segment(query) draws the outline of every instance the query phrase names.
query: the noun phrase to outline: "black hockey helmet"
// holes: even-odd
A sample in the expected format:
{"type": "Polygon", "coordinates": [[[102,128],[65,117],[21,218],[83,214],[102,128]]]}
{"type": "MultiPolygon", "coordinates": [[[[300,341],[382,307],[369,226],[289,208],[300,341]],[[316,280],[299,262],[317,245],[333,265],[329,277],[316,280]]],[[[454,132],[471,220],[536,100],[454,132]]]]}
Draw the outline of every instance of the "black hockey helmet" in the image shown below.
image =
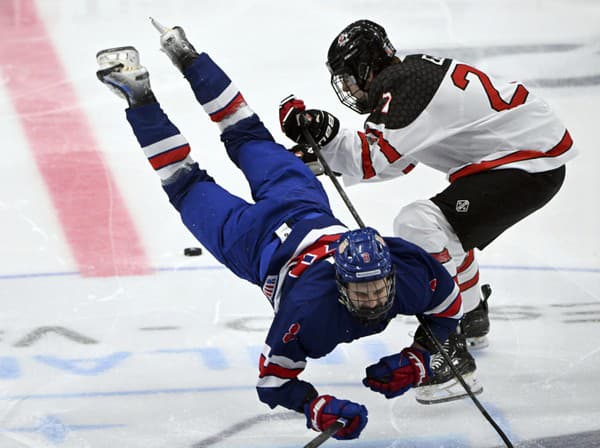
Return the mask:
{"type": "Polygon", "coordinates": [[[330,46],[327,58],[327,66],[331,74],[331,83],[338,97],[342,103],[359,113],[364,113],[368,112],[366,89],[368,79],[371,74],[375,75],[392,62],[396,51],[389,39],[383,27],[369,20],[359,20],[349,25],[339,33],[330,46]]]}

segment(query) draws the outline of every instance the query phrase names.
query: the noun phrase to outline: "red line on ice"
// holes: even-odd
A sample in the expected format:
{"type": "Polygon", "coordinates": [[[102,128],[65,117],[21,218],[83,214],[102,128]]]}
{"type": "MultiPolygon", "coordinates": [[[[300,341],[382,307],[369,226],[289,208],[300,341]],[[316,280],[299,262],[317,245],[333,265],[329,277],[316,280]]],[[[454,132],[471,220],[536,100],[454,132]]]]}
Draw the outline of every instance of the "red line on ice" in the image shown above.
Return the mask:
{"type": "MultiPolygon", "coordinates": [[[[129,213],[99,149],[90,125],[82,109],[78,98],[37,9],[34,0],[0,0],[0,68],[6,83],[5,87],[17,113],[40,173],[46,185],[65,235],[81,274],[87,276],[139,275],[151,272],[147,257],[129,213]]],[[[10,157],[10,151],[16,149],[9,144],[5,144],[4,157],[10,157]]]]}

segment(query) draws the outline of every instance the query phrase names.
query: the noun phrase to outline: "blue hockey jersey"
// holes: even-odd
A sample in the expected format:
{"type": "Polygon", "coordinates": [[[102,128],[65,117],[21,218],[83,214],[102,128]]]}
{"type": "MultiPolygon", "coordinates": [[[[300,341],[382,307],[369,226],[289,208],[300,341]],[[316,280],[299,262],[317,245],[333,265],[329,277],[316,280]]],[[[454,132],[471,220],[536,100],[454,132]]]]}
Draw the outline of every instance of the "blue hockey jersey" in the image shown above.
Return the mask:
{"type": "Polygon", "coordinates": [[[260,358],[258,383],[257,388],[260,399],[272,407],[279,405],[299,411],[305,398],[313,389],[312,385],[299,379],[300,374],[306,366],[307,358],[320,358],[331,352],[340,343],[348,343],[362,337],[382,332],[387,326],[391,319],[398,315],[422,315],[439,341],[444,341],[455,328],[462,313],[460,294],[457,286],[445,269],[427,253],[418,247],[399,238],[384,238],[390,249],[396,277],[396,293],[393,306],[383,319],[373,322],[366,322],[352,316],[338,300],[338,292],[335,277],[334,252],[337,245],[336,235],[322,238],[290,261],[281,290],[276,313],[260,358]],[[303,259],[313,260],[311,264],[301,265],[303,259]],[[293,273],[300,270],[299,275],[293,273]]]}
{"type": "Polygon", "coordinates": [[[250,185],[254,203],[249,203],[223,189],[192,160],[188,143],[156,102],[128,109],[127,117],[142,149],[162,180],[164,189],[190,232],[220,261],[239,277],[260,286],[276,311],[260,360],[257,390],[261,400],[273,408],[278,405],[301,411],[303,403],[315,390],[312,385],[299,379],[308,359],[326,356],[340,343],[381,332],[396,315],[421,315],[441,342],[455,329],[462,314],[461,300],[458,288],[446,270],[425,251],[399,238],[384,238],[390,249],[396,277],[396,293],[393,308],[378,322],[364,322],[352,316],[338,300],[334,256],[339,236],[348,229],[334,217],[322,185],[298,158],[277,144],[230,79],[206,54],[202,53],[184,72],[200,104],[222,131],[221,137],[230,158],[244,173],[250,185]]]}

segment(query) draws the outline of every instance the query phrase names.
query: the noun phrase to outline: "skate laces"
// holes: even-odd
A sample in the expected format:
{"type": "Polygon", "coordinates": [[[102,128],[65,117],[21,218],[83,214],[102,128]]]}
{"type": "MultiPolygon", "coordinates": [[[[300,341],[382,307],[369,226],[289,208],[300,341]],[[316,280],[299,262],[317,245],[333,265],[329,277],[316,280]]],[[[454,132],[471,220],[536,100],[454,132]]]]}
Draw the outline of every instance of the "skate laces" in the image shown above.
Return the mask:
{"type": "MultiPolygon", "coordinates": [[[[436,371],[440,369],[445,363],[445,361],[442,354],[438,352],[432,355],[430,361],[430,366],[433,371],[436,371]]],[[[446,340],[442,345],[443,348],[446,353],[451,356],[450,349],[450,345],[448,340],[446,340]]]]}

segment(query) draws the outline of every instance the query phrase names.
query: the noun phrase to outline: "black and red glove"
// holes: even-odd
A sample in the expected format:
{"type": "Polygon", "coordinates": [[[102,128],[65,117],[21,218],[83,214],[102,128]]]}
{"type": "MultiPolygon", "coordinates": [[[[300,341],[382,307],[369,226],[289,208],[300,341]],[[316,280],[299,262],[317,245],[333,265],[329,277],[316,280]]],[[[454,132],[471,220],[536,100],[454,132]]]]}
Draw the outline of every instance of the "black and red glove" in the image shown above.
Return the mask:
{"type": "Polygon", "coordinates": [[[286,136],[297,143],[307,143],[302,134],[302,127],[306,126],[309,132],[318,144],[322,146],[327,144],[336,136],[339,131],[339,120],[331,114],[325,111],[314,109],[306,110],[304,102],[293,95],[291,95],[282,100],[279,107],[279,119],[282,130],[286,136]],[[305,124],[302,122],[301,115],[304,117],[305,124]]]}
{"type": "Polygon", "coordinates": [[[305,111],[306,107],[302,99],[298,99],[293,95],[289,95],[280,102],[279,109],[279,119],[282,130],[287,137],[296,142],[299,143],[301,139],[301,134],[300,125],[298,121],[298,114],[305,111]]]}
{"type": "Polygon", "coordinates": [[[303,144],[300,143],[287,150],[292,153],[299,158],[308,166],[315,176],[318,176],[324,173],[324,169],[317,156],[311,146],[307,144],[303,144]]]}
{"type": "Polygon", "coordinates": [[[431,375],[430,362],[430,354],[426,351],[412,347],[403,349],[400,353],[381,358],[379,362],[366,368],[366,378],[363,379],[363,384],[372,390],[383,394],[387,398],[392,398],[401,395],[412,387],[421,385],[424,381],[428,380],[431,375]]]}
{"type": "Polygon", "coordinates": [[[304,404],[304,412],[307,419],[307,427],[312,429],[318,432],[322,432],[341,418],[347,421],[346,425],[335,433],[333,436],[337,440],[358,438],[361,432],[367,424],[368,418],[367,416],[368,412],[365,406],[346,400],[341,400],[329,395],[321,395],[304,404]]]}

